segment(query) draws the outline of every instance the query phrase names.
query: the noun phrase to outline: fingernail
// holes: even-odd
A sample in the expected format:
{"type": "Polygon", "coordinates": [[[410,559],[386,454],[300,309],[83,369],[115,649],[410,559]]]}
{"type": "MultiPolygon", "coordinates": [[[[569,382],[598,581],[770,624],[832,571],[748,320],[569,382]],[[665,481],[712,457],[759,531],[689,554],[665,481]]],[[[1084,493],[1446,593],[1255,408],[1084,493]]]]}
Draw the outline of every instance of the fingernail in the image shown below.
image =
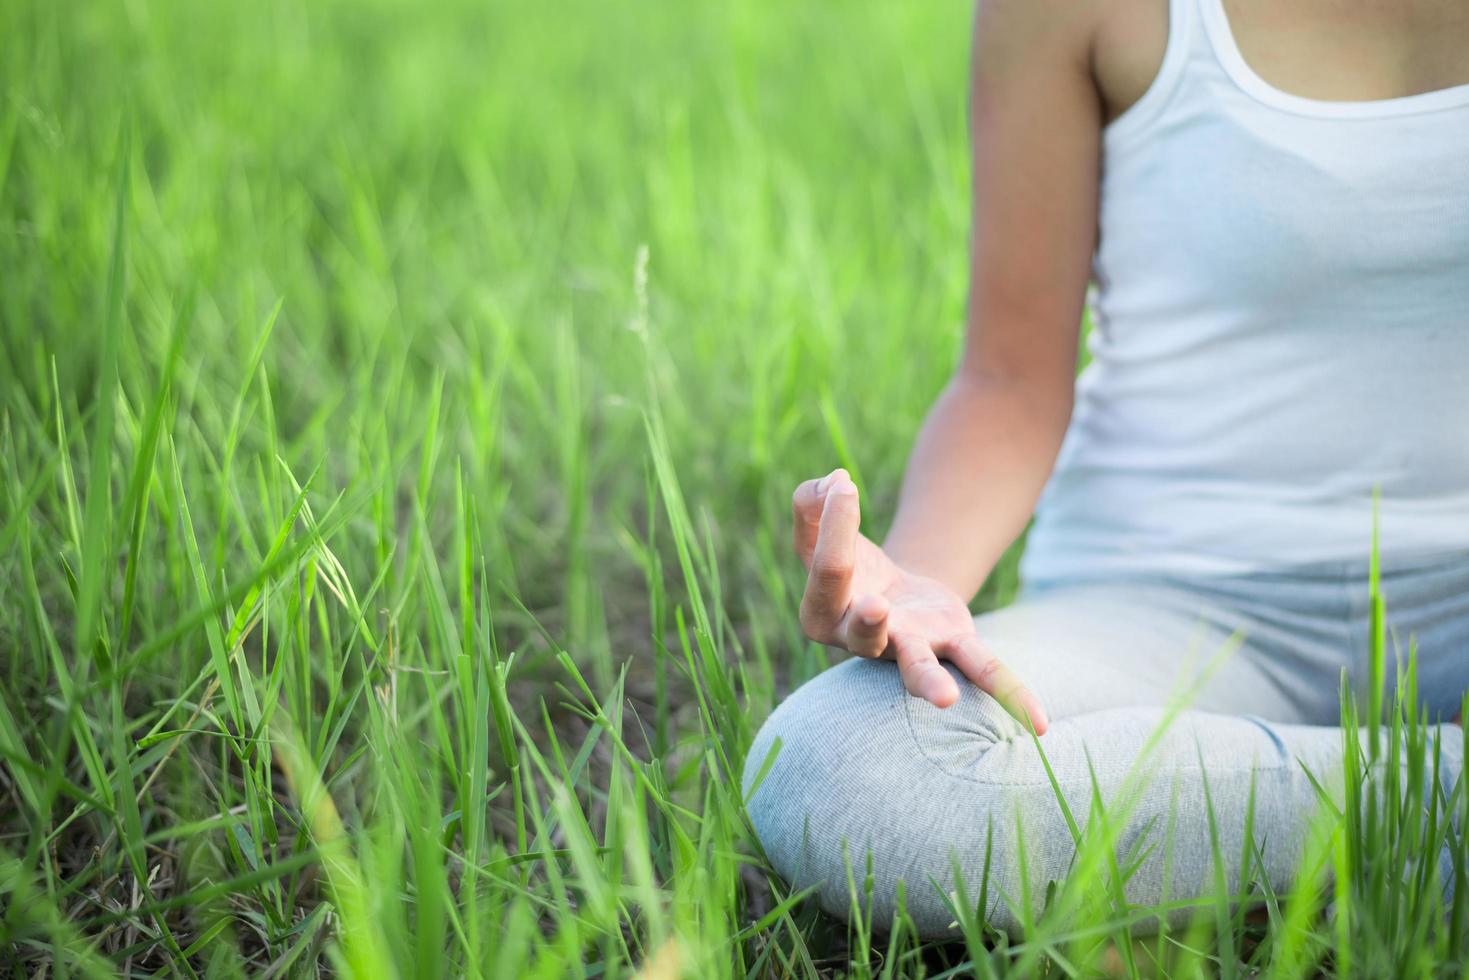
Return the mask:
{"type": "Polygon", "coordinates": [[[845,481],[850,481],[850,476],[844,467],[837,467],[817,483],[817,493],[822,495],[845,481]]]}

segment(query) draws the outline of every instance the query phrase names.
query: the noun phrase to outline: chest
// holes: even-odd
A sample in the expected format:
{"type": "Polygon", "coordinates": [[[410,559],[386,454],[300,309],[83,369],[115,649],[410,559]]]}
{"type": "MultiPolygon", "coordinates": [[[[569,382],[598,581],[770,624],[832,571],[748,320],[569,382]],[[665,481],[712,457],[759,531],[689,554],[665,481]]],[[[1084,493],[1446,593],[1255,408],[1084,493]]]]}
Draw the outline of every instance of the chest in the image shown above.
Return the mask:
{"type": "MultiPolygon", "coordinates": [[[[1253,70],[1276,89],[1303,97],[1331,101],[1364,101],[1395,98],[1469,83],[1469,0],[1223,0],[1223,7],[1238,47],[1253,70]]],[[[1092,60],[1095,83],[1108,121],[1120,115],[1143,95],[1157,74],[1164,57],[1170,27],[1168,0],[1116,0],[1099,24],[1093,40],[1092,60]]]]}
{"type": "Polygon", "coordinates": [[[1469,112],[1349,121],[1258,111],[1241,99],[1246,111],[1235,114],[1210,110],[1172,120],[1167,137],[1106,158],[1102,185],[1099,265],[1120,291],[1165,289],[1180,308],[1232,304],[1255,310],[1254,323],[1272,322],[1309,308],[1323,315],[1323,322],[1370,320],[1432,323],[1437,315],[1464,310],[1469,302],[1469,112]],[[1437,118],[1459,122],[1457,127],[1428,124],[1437,118]]]}
{"type": "Polygon", "coordinates": [[[1290,0],[1224,0],[1223,5],[1239,50],[1256,73],[1278,89],[1308,98],[1332,101],[1364,101],[1402,97],[1469,83],[1469,3],[1464,0],[1290,0]]]}

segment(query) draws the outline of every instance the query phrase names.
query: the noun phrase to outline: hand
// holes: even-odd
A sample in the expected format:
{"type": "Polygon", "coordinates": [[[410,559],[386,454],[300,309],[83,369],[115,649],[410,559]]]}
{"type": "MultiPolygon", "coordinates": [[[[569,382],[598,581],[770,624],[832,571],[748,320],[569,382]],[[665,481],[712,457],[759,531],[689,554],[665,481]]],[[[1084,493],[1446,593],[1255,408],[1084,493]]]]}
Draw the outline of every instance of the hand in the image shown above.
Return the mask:
{"type": "Polygon", "coordinates": [[[981,643],[965,601],[937,580],[911,573],[896,565],[881,548],[859,532],[860,512],[857,488],[845,470],[838,469],[822,479],[803,482],[793,494],[794,545],[809,573],[799,617],[807,637],[863,657],[896,659],[907,691],[944,709],[959,700],[959,690],[952,676],[938,662],[941,657],[951,662],[979,688],[989,694],[1024,725],[1028,719],[1037,734],[1044,734],[1048,723],[1038,698],[981,643]]]}

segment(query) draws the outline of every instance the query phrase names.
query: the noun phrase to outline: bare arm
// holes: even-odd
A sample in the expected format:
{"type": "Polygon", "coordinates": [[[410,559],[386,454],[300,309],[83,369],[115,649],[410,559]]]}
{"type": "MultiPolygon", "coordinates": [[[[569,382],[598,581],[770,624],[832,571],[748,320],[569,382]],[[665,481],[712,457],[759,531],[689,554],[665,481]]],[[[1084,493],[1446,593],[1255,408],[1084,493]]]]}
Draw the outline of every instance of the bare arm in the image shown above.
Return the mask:
{"type": "Polygon", "coordinates": [[[1096,232],[1101,108],[1090,68],[1091,5],[1073,0],[981,0],[976,14],[970,97],[972,196],[971,276],[964,355],[955,375],[929,413],[910,457],[896,518],[883,548],[899,566],[940,581],[965,599],[973,596],[1005,549],[1024,528],[1055,459],[1070,414],[1080,319],[1096,232]]]}
{"type": "Polygon", "coordinates": [[[968,326],[962,363],[924,423],[907,471],[895,525],[882,549],[861,534],[858,489],[842,469],[797,487],[793,500],[794,544],[809,572],[800,617],[808,637],[862,656],[894,658],[909,692],[944,708],[960,699],[958,684],[940,662],[946,661],[1040,734],[1048,724],[1042,703],[978,638],[965,603],[1024,526],[1053,463],[1069,417],[1080,315],[1095,237],[1101,112],[1090,69],[1090,0],[981,0],[976,20],[971,106],[974,205],[968,326]]]}

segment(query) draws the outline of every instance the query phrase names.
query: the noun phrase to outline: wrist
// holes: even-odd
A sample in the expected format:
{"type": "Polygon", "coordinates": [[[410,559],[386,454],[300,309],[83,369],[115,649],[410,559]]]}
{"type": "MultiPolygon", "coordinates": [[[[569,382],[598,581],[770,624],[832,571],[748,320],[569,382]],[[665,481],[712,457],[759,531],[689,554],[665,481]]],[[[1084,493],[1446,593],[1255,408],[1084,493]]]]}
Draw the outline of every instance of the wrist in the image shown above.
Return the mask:
{"type": "Polygon", "coordinates": [[[891,535],[881,546],[888,559],[902,572],[936,581],[945,586],[967,604],[977,593],[988,573],[988,568],[963,567],[953,560],[954,549],[951,543],[941,548],[924,545],[891,535]]]}

